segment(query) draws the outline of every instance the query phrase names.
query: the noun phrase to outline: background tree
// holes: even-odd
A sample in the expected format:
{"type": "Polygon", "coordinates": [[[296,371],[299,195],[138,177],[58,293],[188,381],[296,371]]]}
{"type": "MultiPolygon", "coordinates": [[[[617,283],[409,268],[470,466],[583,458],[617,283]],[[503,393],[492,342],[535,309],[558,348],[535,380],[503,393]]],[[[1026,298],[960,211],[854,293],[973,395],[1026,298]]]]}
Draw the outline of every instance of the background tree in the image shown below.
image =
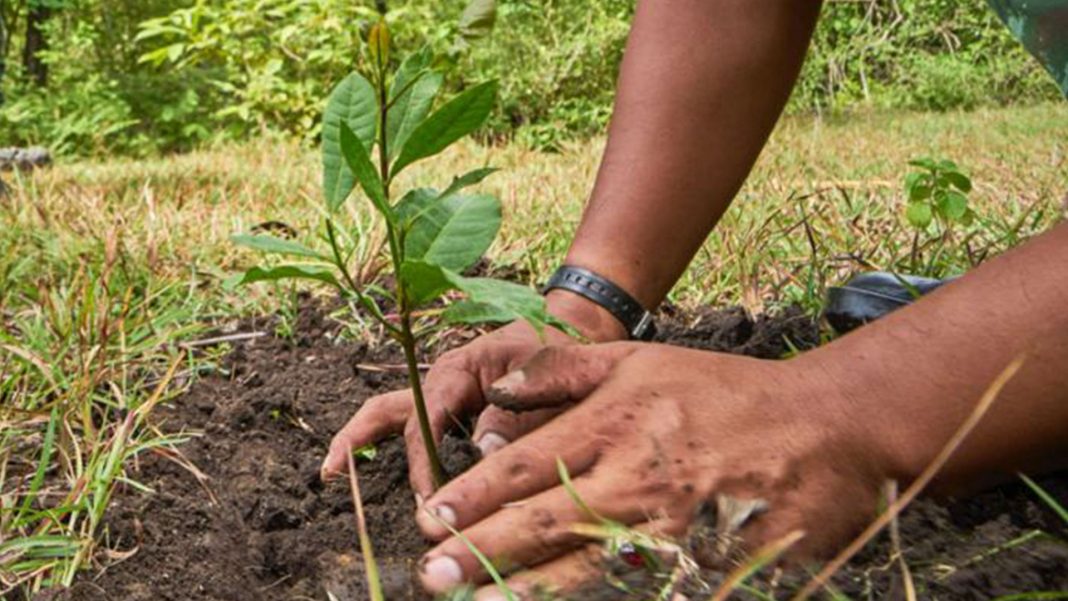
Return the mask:
{"type": "Polygon", "coordinates": [[[45,30],[46,24],[52,15],[53,7],[47,0],[31,0],[28,7],[25,26],[25,40],[23,48],[23,71],[26,78],[38,87],[46,87],[48,80],[48,65],[42,57],[49,47],[49,43],[45,30]]]}

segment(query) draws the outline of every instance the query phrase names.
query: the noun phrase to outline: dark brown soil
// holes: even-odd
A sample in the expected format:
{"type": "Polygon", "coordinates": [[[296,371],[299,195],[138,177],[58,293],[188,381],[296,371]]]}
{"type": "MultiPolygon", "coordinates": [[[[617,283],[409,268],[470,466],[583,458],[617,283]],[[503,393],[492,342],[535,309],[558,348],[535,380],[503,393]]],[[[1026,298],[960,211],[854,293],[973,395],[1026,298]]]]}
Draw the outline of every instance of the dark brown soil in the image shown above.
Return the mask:
{"type": "MultiPolygon", "coordinates": [[[[367,397],[403,386],[403,375],[384,366],[398,362],[395,352],[333,342],[338,327],[311,307],[300,314],[294,339],[262,338],[238,344],[216,371],[156,414],[163,431],[190,433],[180,452],[203,476],[160,454],[145,454],[130,476],[152,488],[155,494],[142,494],[129,487],[118,491],[106,525],[112,549],[137,551],[124,560],[100,558],[104,571],[86,575],[70,592],[39,595],[74,600],[240,600],[327,599],[330,592],[338,601],[365,600],[350,494],[345,484],[321,485],[316,473],[330,438],[367,397]]],[[[1068,540],[1068,529],[1023,486],[1011,485],[959,502],[918,502],[901,521],[902,538],[922,599],[988,599],[1001,594],[1068,589],[1068,546],[1030,533],[1040,530],[1068,540]],[[1027,536],[1036,537],[1014,547],[1012,542],[1027,536]]],[[[361,485],[377,554],[384,564],[388,600],[421,599],[409,575],[426,545],[413,524],[414,501],[408,488],[403,448],[396,439],[380,446],[378,457],[361,469],[361,485]]],[[[799,312],[750,320],[741,310],[711,311],[671,316],[660,337],[670,343],[770,358],[815,345],[820,337],[816,324],[799,312]]],[[[901,597],[897,568],[888,564],[889,546],[881,540],[839,576],[837,586],[854,600],[901,597]]],[[[460,438],[450,438],[443,451],[454,471],[476,460],[471,446],[460,438]]],[[[1068,504],[1068,477],[1062,474],[1040,482],[1062,502],[1068,504]]],[[[271,328],[267,320],[246,324],[248,329],[271,328]]]]}

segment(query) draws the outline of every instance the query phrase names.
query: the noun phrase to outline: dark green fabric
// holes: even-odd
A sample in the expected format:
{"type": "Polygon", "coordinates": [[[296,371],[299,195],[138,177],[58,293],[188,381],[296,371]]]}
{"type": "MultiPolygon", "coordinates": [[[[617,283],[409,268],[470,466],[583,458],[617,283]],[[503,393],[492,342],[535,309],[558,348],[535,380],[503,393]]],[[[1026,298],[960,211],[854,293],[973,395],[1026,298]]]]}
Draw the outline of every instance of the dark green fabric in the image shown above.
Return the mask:
{"type": "Polygon", "coordinates": [[[1064,94],[1068,97],[1068,0],[988,0],[992,7],[1029,52],[1037,58],[1054,78],[1064,94]]]}

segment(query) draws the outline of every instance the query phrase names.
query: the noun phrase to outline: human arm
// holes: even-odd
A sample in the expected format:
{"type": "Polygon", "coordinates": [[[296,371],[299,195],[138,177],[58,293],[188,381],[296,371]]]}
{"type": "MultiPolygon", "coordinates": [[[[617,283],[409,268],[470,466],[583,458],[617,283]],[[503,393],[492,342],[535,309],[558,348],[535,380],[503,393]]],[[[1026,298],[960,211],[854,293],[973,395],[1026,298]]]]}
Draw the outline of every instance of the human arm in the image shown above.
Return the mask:
{"type": "MultiPolygon", "coordinates": [[[[623,64],[607,148],[592,195],[566,262],[598,272],[617,283],[649,309],[659,304],[737,192],[776,122],[799,71],[819,8],[817,0],[763,2],[758,10],[747,1],[659,0],[639,3],[623,64]]],[[[436,437],[456,415],[481,411],[485,405],[483,392],[491,383],[526,360],[545,345],[526,324],[516,323],[442,357],[428,373],[425,392],[436,437]]],[[[343,471],[347,451],[403,430],[406,436],[413,490],[425,497],[434,489],[412,411],[411,395],[403,391],[371,399],[335,437],[322,468],[324,478],[343,471]]],[[[624,327],[605,310],[572,293],[558,290],[548,295],[549,310],[595,342],[626,338],[624,327]]],[[[490,408],[479,420],[474,438],[486,450],[487,433],[495,435],[493,449],[542,423],[549,414],[521,417],[490,408]]],[[[565,344],[573,342],[558,331],[550,331],[547,344],[565,344]]]]}
{"type": "MultiPolygon", "coordinates": [[[[973,410],[986,388],[1015,358],[1024,357],[1023,366],[933,482],[936,492],[968,491],[1013,477],[1016,472],[1036,473],[1068,467],[1068,276],[1068,224],[991,261],[916,303],[817,350],[786,361],[763,361],[663,346],[622,343],[544,351],[490,389],[495,402],[515,411],[584,399],[564,414],[484,461],[430,497],[417,519],[428,536],[444,541],[427,555],[422,580],[431,591],[444,590],[459,580],[485,581],[483,572],[463,541],[449,536],[438,520],[444,514],[485,555],[533,569],[514,575],[511,584],[523,592],[537,582],[571,589],[596,576],[591,570],[598,552],[571,531],[572,524],[590,521],[560,485],[554,460],[564,460],[585,503],[601,515],[664,536],[684,536],[701,505],[718,494],[768,501],[769,509],[738,532],[753,547],[799,530],[807,533],[794,551],[796,557],[822,555],[834,550],[875,516],[881,484],[890,478],[906,486],[922,472],[973,410]]],[[[479,598],[490,599],[495,591],[487,586],[479,598]]]]}

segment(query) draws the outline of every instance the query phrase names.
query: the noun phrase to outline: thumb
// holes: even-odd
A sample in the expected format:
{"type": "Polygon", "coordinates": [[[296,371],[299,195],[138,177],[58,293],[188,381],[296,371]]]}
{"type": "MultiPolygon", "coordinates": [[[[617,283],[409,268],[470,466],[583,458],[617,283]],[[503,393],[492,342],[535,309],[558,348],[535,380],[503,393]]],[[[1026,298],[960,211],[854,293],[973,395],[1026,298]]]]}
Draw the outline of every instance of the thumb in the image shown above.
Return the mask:
{"type": "Polygon", "coordinates": [[[640,344],[621,342],[598,345],[575,345],[548,347],[540,351],[521,367],[494,382],[485,395],[489,403],[510,411],[521,412],[557,406],[582,400],[602,384],[608,377],[619,362],[640,348],[640,344]]]}

